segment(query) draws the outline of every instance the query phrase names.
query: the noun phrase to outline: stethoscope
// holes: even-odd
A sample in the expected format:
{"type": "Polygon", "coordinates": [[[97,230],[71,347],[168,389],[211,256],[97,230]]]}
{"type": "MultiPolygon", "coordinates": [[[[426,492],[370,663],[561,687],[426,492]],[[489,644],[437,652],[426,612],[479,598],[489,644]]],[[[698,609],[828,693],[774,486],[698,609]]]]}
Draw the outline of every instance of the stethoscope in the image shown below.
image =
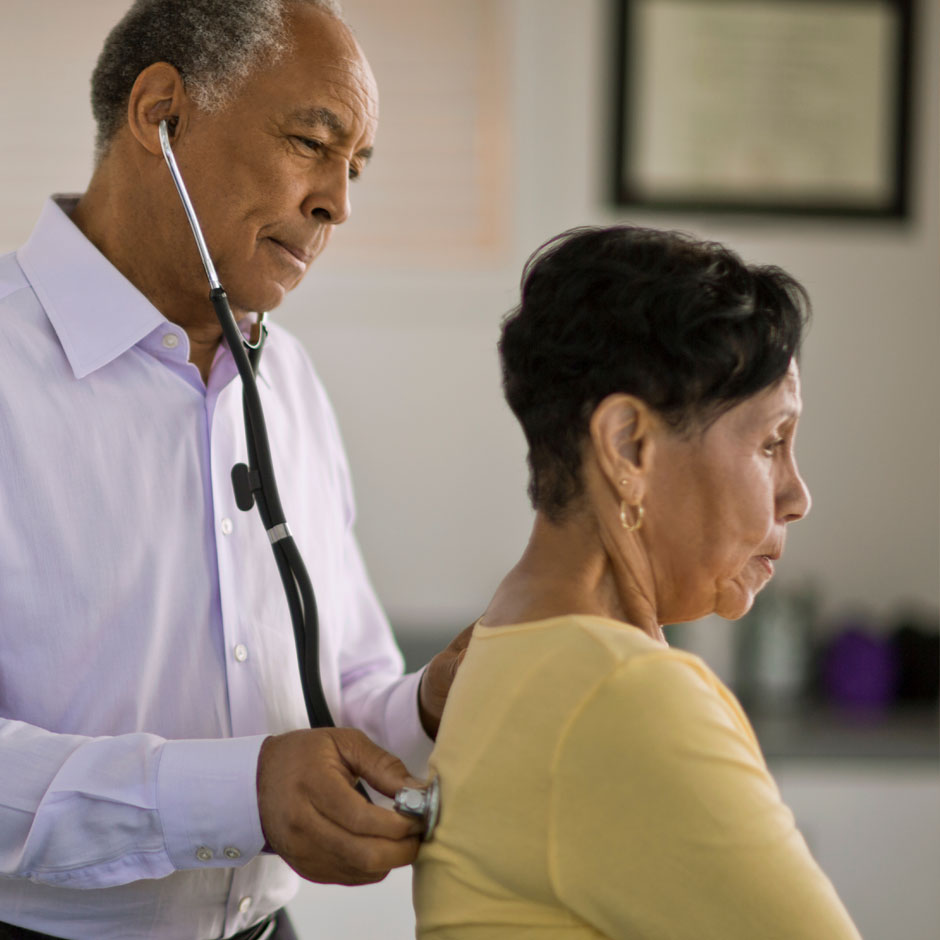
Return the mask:
{"type": "MultiPolygon", "coordinates": [[[[275,557],[290,612],[306,709],[311,727],[335,727],[323,690],[319,672],[318,617],[315,594],[303,560],[285,518],[277,487],[264,416],[256,379],[261,354],[267,336],[266,313],[262,313],[246,339],[238,327],[208,251],[202,232],[171,147],[167,121],[162,119],[158,128],[161,148],[194,236],[210,287],[209,297],[242,380],[243,406],[249,464],[239,463],[232,468],[232,483],[238,508],[246,512],[257,506],[275,557]]],[[[426,788],[403,788],[395,795],[394,806],[397,812],[422,820],[424,842],[432,837],[439,816],[440,804],[439,780],[435,776],[426,788]]],[[[366,790],[359,781],[356,788],[368,800],[366,790]]]]}

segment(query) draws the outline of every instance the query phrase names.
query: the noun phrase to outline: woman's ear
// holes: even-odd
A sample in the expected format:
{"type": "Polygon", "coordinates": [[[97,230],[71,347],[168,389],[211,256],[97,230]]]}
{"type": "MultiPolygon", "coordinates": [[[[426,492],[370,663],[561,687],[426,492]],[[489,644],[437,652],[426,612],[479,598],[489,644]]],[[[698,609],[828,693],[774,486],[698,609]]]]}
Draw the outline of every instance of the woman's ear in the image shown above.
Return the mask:
{"type": "Polygon", "coordinates": [[[625,394],[613,394],[606,397],[596,408],[590,420],[590,440],[599,467],[614,489],[633,506],[641,502],[653,454],[653,430],[656,424],[655,417],[648,406],[641,399],[625,394]]]}
{"type": "Polygon", "coordinates": [[[167,120],[170,137],[175,139],[185,127],[191,105],[190,99],[185,91],[180,73],[175,67],[165,62],[158,62],[150,65],[139,74],[129,95],[127,113],[129,130],[140,145],[154,155],[162,155],[159,139],[159,125],[162,120],[167,120]]]}

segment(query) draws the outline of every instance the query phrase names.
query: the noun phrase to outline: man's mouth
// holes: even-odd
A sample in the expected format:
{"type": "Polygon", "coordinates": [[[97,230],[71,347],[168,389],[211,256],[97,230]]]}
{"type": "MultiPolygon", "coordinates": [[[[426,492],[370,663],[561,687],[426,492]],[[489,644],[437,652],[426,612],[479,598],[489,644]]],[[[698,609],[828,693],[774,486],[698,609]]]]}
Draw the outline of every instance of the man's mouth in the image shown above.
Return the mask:
{"type": "Polygon", "coordinates": [[[269,237],[270,241],[296,264],[305,270],[314,259],[314,254],[311,250],[287,243],[273,237],[269,237]]]}

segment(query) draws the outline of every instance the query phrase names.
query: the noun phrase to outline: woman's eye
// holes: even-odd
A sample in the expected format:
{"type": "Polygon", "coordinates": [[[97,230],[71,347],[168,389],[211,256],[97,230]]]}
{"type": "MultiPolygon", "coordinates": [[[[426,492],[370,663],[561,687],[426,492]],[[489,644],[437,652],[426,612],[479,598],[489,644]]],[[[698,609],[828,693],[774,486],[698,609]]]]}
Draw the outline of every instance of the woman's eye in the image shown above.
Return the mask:
{"type": "Polygon", "coordinates": [[[763,451],[766,456],[773,456],[775,452],[783,446],[785,442],[784,438],[779,438],[764,444],[763,451]]]}

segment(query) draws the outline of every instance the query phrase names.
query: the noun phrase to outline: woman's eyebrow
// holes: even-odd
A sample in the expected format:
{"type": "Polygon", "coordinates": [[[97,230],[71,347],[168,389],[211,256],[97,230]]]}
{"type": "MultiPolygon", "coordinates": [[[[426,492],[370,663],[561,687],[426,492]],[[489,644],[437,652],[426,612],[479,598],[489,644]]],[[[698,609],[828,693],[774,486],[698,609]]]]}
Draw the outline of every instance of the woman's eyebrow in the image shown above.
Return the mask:
{"type": "Polygon", "coordinates": [[[788,423],[797,420],[801,415],[801,408],[794,406],[780,409],[769,416],[767,420],[777,426],[784,423],[788,423]]]}

